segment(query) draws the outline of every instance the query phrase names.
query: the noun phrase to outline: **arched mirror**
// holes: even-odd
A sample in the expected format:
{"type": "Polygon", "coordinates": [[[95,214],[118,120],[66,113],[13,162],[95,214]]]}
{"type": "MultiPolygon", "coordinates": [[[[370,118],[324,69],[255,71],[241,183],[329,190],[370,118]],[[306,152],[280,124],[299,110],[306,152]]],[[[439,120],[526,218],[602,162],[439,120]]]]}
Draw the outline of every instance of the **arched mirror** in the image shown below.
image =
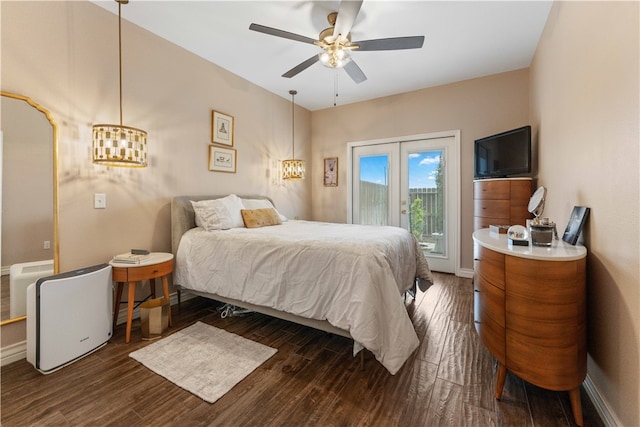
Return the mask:
{"type": "Polygon", "coordinates": [[[49,111],[26,96],[1,91],[0,117],[1,121],[0,148],[2,196],[1,203],[1,241],[0,260],[2,269],[1,284],[1,303],[0,326],[26,319],[26,287],[33,277],[37,277],[41,271],[46,275],[50,272],[58,272],[57,137],[57,126],[49,111]]]}

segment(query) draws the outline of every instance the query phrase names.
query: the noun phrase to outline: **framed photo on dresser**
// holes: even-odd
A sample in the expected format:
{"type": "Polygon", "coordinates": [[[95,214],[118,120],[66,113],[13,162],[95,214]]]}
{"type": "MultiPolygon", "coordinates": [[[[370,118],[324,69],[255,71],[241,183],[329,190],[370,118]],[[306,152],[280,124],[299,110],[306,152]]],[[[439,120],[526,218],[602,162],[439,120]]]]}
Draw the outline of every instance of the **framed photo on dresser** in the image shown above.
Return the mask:
{"type": "Polygon", "coordinates": [[[590,211],[590,208],[581,206],[574,206],[573,210],[566,228],[564,232],[562,240],[572,245],[576,244],[581,233],[590,211]]]}

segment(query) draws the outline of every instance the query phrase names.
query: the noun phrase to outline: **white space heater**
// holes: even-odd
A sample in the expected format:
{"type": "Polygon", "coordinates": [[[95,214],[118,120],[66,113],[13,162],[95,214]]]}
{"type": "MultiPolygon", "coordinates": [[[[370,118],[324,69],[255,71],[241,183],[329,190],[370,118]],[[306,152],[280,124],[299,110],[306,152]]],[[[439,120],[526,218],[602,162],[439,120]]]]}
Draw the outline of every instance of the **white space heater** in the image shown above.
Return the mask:
{"type": "Polygon", "coordinates": [[[112,268],[107,264],[102,264],[39,279],[27,287],[27,361],[43,374],[51,373],[97,350],[106,344],[112,336],[112,313],[113,305],[112,268]]]}

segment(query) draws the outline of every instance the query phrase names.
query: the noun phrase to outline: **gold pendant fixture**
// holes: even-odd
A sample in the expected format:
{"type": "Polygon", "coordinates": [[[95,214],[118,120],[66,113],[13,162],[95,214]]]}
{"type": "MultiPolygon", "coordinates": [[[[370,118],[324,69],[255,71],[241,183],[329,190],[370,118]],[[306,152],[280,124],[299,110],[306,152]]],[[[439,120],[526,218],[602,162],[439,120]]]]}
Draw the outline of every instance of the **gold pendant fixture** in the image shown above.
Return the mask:
{"type": "Polygon", "coordinates": [[[147,132],[143,130],[127,126],[122,126],[122,52],[121,19],[121,4],[127,4],[129,0],[115,0],[118,4],[119,75],[119,103],[120,119],[119,124],[101,124],[93,125],[93,147],[92,151],[93,163],[107,166],[126,167],[136,167],[138,168],[147,166],[147,132]]]}
{"type": "Polygon", "coordinates": [[[288,91],[292,97],[292,159],[283,160],[282,165],[282,178],[285,180],[303,180],[305,177],[305,160],[295,159],[295,135],[294,131],[295,125],[295,113],[294,115],[295,108],[294,97],[297,93],[296,89],[288,91]]]}

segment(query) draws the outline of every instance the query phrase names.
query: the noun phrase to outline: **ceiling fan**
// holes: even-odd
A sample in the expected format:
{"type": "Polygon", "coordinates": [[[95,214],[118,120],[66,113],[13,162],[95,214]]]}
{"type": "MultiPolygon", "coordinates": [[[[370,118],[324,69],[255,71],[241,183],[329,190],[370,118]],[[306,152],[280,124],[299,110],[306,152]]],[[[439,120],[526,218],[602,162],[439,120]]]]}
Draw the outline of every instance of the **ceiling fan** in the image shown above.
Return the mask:
{"type": "Polygon", "coordinates": [[[331,68],[343,68],[355,83],[361,83],[368,78],[351,57],[350,52],[354,50],[365,51],[378,51],[422,48],[424,41],[424,36],[396,37],[352,42],[350,32],[360,10],[363,0],[357,1],[344,0],[340,4],[338,12],[331,12],[327,18],[331,26],[321,31],[317,40],[304,36],[254,23],[250,25],[249,29],[255,31],[292,40],[315,45],[322,48],[322,52],[309,58],[283,74],[282,77],[291,78],[319,61],[324,65],[331,68]]]}

